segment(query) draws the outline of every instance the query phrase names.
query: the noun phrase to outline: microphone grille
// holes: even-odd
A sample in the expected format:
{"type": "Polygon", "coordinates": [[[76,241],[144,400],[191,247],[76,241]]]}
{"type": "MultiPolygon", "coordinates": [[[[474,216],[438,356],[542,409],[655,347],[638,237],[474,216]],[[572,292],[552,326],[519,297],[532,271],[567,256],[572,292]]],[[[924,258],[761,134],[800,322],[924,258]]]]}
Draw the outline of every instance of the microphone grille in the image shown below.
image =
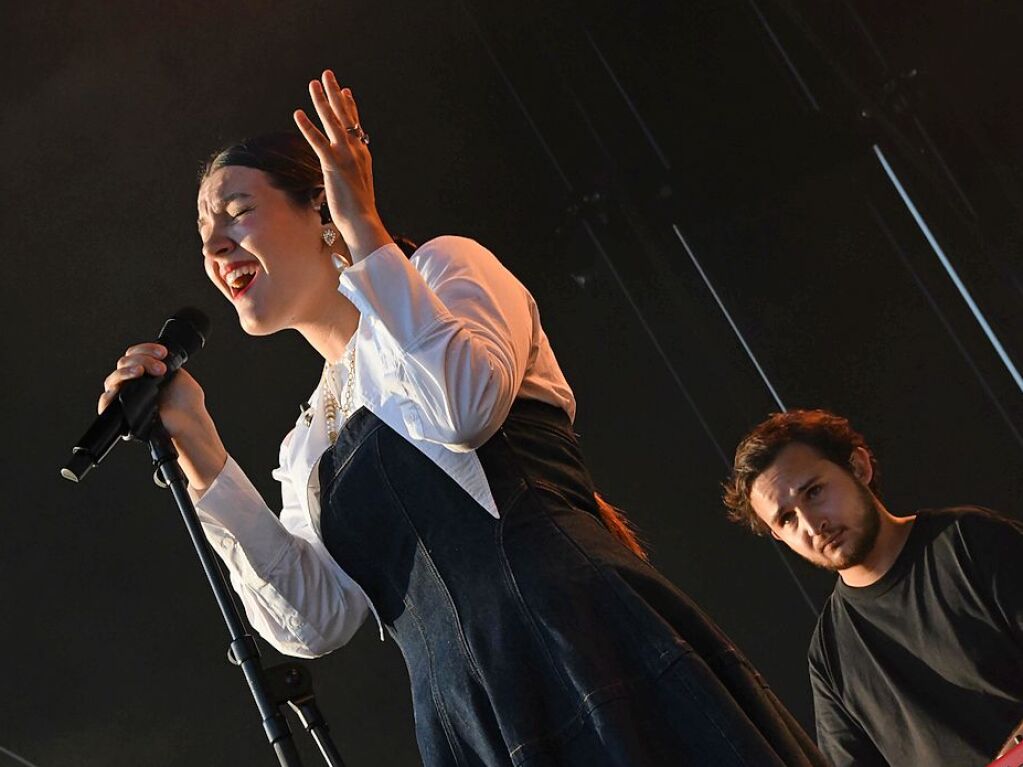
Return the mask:
{"type": "Polygon", "coordinates": [[[166,321],[157,340],[165,345],[171,344],[181,347],[190,356],[204,346],[209,336],[210,330],[210,320],[204,312],[194,307],[185,307],[176,312],[171,318],[166,321]]]}

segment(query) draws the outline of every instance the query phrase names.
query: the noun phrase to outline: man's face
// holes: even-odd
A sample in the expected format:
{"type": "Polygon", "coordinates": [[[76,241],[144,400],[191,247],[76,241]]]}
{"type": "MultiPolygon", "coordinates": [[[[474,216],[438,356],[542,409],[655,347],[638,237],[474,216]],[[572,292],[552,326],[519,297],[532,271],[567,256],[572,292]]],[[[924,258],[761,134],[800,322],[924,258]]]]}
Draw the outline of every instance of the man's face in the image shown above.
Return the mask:
{"type": "Polygon", "coordinates": [[[840,571],[862,564],[875,545],[880,527],[880,513],[868,486],[871,469],[869,459],[861,449],[853,453],[849,471],[822,457],[813,447],[800,443],[792,443],[784,448],[773,462],[753,483],[750,499],[753,509],[776,537],[811,563],[829,570],[840,571]]]}

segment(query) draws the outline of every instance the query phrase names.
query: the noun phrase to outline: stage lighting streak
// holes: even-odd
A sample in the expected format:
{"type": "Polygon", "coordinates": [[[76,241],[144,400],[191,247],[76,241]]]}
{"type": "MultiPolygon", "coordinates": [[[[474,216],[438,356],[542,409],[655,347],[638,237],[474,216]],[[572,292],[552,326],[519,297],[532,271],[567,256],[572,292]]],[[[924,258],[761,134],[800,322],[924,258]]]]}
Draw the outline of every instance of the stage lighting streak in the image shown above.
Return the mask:
{"type": "Polygon", "coordinates": [[[0,747],[0,754],[2,754],[9,757],[20,764],[26,767],[37,767],[37,766],[15,753],[1,746],[0,747]]]}
{"type": "MultiPolygon", "coordinates": [[[[689,392],[651,327],[624,282],[610,257],[588,221],[583,218],[583,227],[635,314],[638,320],[700,424],[704,432],[727,469],[731,465],[725,453],[689,392]]],[[[568,191],[574,191],[572,185],[527,107],[484,35],[471,10],[463,0],[461,5],[495,68],[565,186],[568,191]]],[[[819,611],[783,552],[778,541],[772,540],[773,546],[785,569],[796,585],[797,589],[813,615],[819,617],[819,611]]]]}
{"type": "Polygon", "coordinates": [[[754,0],[749,0],[749,4],[753,9],[772,42],[778,51],[791,74],[797,82],[814,111],[820,111],[819,105],[809,88],[792,61],[754,0]]]}
{"type": "Polygon", "coordinates": [[[1023,378],[984,315],[942,249],[895,173],[879,146],[876,144],[872,147],[883,168],[929,244],[957,288],[990,342],[1022,393],[1023,393],[1023,378]]]}
{"type": "MultiPolygon", "coordinates": [[[[718,454],[727,465],[726,455],[692,397],[682,382],[681,378],[638,305],[588,221],[583,220],[584,229],[596,248],[602,260],[632,309],[638,321],[696,416],[702,428],[718,454]]],[[[569,191],[573,191],[573,187],[534,119],[487,41],[469,8],[463,3],[462,5],[487,53],[513,98],[554,167],[569,191]]]]}
{"type": "Polygon", "coordinates": [[[770,537],[773,548],[778,557],[796,585],[805,603],[814,617],[819,618],[820,612],[799,578],[792,566],[786,553],[786,547],[777,539],[770,537]]]}
{"type": "Polygon", "coordinates": [[[913,121],[917,129],[927,146],[930,152],[936,159],[940,168],[960,198],[972,217],[976,219],[977,215],[975,210],[957,180],[951,169],[945,161],[944,157],[932,140],[928,132],[923,124],[918,117],[914,116],[913,121]]]}
{"type": "Polygon", "coordinates": [[[879,227],[924,296],[933,311],[988,397],[1004,420],[1017,442],[1023,448],[1023,436],[1016,428],[1011,418],[989,385],[966,348],[941,310],[937,302],[930,293],[900,246],[881,215],[873,205],[868,202],[868,207],[879,227]]]}
{"type": "Polygon", "coordinates": [[[676,224],[672,224],[672,228],[728,322],[781,411],[787,410],[781,399],[755,355],[717,292],[676,224]]]}
{"type": "Polygon", "coordinates": [[[862,18],[848,0],[842,0],[842,5],[853,19],[861,33],[867,42],[868,46],[877,59],[882,68],[882,74],[887,77],[890,68],[880,49],[862,18]]]}
{"type": "Polygon", "coordinates": [[[571,95],[572,102],[587,129],[604,158],[607,163],[611,164],[616,161],[614,156],[606,145],[584,106],[571,86],[562,75],[561,79],[563,85],[571,95]]]}
{"type": "MultiPolygon", "coordinates": [[[[787,410],[781,399],[717,292],[676,224],[671,224],[674,231],[715,300],[744,349],[751,360],[781,411],[787,410]]],[[[794,570],[779,541],[772,538],[773,548],[794,582],[809,609],[815,617],[819,616],[819,611],[812,599],[794,570]]],[[[730,469],[730,464],[725,460],[726,467],[730,469]]]]}
{"type": "Polygon", "coordinates": [[[606,145],[581,100],[563,71],[560,60],[556,52],[546,45],[544,49],[547,55],[554,61],[555,65],[551,67],[551,71],[555,73],[564,91],[569,94],[573,104],[588,132],[605,160],[610,163],[615,163],[615,157],[606,145]]]}
{"type": "Polygon", "coordinates": [[[706,435],[725,464],[730,465],[725,453],[715,437],[708,423],[696,403],[683,383],[680,376],[647,320],[625,284],[613,262],[587,220],[583,221],[584,227],[606,266],[628,302],[643,329],[697,418],[706,435]]]}
{"type": "Polygon", "coordinates": [[[532,116],[493,50],[478,24],[475,17],[463,0],[461,4],[488,56],[536,138],[568,191],[574,191],[574,187],[568,178],[532,116]]]}
{"type": "Polygon", "coordinates": [[[635,104],[621,83],[588,30],[584,30],[586,37],[605,70],[619,92],[649,143],[658,157],[665,170],[670,169],[670,162],[658,143],[639,112],[635,104]]]}

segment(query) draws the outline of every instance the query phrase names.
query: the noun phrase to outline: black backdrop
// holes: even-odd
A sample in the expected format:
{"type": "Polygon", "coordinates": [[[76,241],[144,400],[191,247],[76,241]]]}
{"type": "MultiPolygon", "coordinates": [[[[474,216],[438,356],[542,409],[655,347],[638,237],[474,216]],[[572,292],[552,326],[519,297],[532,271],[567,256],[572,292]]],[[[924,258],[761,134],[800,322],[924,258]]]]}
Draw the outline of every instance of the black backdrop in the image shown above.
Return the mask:
{"type": "MultiPolygon", "coordinates": [[[[153,487],[144,449],[124,445],[80,487],[59,479],[58,470],[90,417],[106,370],[129,342],[151,337],[176,307],[197,303],[214,318],[212,341],[192,365],[230,450],[271,500],[276,445],[318,377],[319,362],[296,335],[248,339],[203,274],[193,220],[198,160],[226,140],[289,125],[292,108],[305,105],[305,83],[329,65],[353,88],[372,139],[384,221],[417,239],[457,232],[484,241],[532,289],[579,404],[577,427],[599,485],[636,520],[659,566],[721,622],[809,729],[812,719],[803,653],[815,616],[833,581],[724,522],[717,493],[729,454],[744,431],[778,406],[827,406],[849,415],[872,441],[884,467],[886,499],[895,512],[972,501],[1019,515],[1023,460],[1021,388],[969,309],[880,166],[875,145],[891,164],[1002,344],[1007,359],[1023,365],[1020,96],[1022,13],[1015,4],[814,2],[807,0],[706,0],[604,4],[435,0],[424,3],[354,0],[344,3],[26,3],[5,10],[2,137],[5,413],[0,559],[3,616],[0,745],[40,765],[275,764],[239,673],[224,660],[226,635],[169,495],[153,487]],[[683,237],[777,394],[774,399],[683,244],[683,237]]],[[[397,648],[365,628],[346,649],[313,664],[320,700],[350,766],[416,764],[405,672],[397,648]]]]}

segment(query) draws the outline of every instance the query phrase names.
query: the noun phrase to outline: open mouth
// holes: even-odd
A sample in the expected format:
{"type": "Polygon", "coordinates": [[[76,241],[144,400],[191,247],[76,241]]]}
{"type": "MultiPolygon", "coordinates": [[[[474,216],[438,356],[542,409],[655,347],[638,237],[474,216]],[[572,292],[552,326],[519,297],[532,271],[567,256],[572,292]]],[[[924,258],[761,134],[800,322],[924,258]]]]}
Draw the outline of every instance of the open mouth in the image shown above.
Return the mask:
{"type": "Polygon", "coordinates": [[[256,280],[261,270],[257,262],[249,262],[235,266],[223,275],[223,280],[231,294],[232,299],[236,300],[246,293],[251,287],[256,280]]]}

